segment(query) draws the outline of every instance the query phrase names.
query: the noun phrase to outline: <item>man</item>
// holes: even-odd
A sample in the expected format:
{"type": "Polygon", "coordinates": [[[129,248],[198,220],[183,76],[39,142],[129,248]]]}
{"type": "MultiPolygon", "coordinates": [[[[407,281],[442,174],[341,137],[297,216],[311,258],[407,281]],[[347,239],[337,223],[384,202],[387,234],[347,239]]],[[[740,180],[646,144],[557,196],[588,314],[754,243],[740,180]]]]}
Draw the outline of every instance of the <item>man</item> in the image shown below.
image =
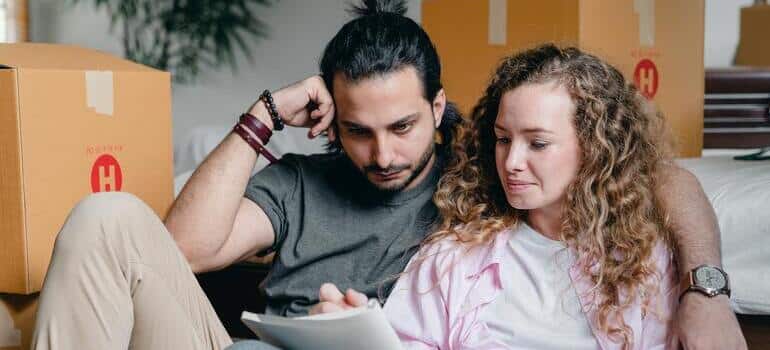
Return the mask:
{"type": "MultiPolygon", "coordinates": [[[[271,272],[262,286],[267,298],[267,312],[292,316],[315,312],[327,312],[359,305],[366,298],[379,297],[382,301],[438,215],[431,199],[451,144],[452,131],[459,120],[441,87],[439,58],[425,31],[405,16],[402,1],[366,1],[366,6],[357,9],[359,17],[345,24],[325,49],[321,62],[321,74],[259,98],[233,134],[228,135],[197,169],[177,199],[163,225],[142,202],[126,194],[94,195],[77,204],[59,235],[40,301],[34,348],[137,349],[172,348],[205,349],[225,347],[231,342],[194,278],[193,272],[216,270],[259,253],[277,251],[271,272]],[[328,154],[306,156],[288,155],[249,179],[260,150],[259,140],[282,124],[308,128],[312,138],[327,130],[331,146],[328,154]]],[[[719,265],[718,238],[714,215],[696,180],[682,170],[672,170],[660,192],[670,210],[681,252],[679,263],[687,270],[700,264],[719,265]]],[[[746,348],[725,295],[711,298],[695,293],[686,293],[680,314],[686,347],[696,349],[702,340],[721,349],[746,348]]]]}

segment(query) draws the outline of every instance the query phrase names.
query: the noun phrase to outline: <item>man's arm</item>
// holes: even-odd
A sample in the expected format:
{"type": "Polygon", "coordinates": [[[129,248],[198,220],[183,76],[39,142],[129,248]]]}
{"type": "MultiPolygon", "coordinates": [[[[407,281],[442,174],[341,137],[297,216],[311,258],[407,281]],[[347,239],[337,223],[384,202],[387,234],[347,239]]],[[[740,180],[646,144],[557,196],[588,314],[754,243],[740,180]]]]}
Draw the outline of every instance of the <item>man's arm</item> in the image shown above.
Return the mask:
{"type": "MultiPolygon", "coordinates": [[[[257,158],[256,152],[238,135],[231,133],[217,146],[194,172],[174,203],[166,219],[165,223],[195,273],[219,269],[246,258],[272,245],[275,235],[269,218],[258,205],[243,196],[257,158]]],[[[277,91],[272,95],[279,112],[286,125],[310,128],[310,136],[315,137],[329,126],[334,112],[332,100],[320,77],[314,76],[277,91]],[[306,109],[310,105],[315,106],[313,110],[306,109]]],[[[256,102],[248,111],[272,130],[273,124],[267,109],[262,102],[256,102]]]]}
{"type": "MultiPolygon", "coordinates": [[[[190,264],[195,273],[222,268],[242,258],[255,253],[272,245],[274,237],[272,225],[262,209],[254,203],[243,197],[244,192],[257,158],[257,153],[238,135],[230,133],[207,157],[194,172],[174,203],[165,221],[167,227],[190,264]]],[[[264,123],[269,122],[269,118],[260,118],[264,123]]]]}
{"type": "MultiPolygon", "coordinates": [[[[657,191],[661,204],[667,212],[673,232],[680,280],[686,278],[689,271],[699,265],[706,264],[721,267],[720,240],[718,222],[714,211],[700,184],[693,174],[676,166],[669,166],[663,169],[660,183],[657,191]]],[[[747,349],[746,344],[736,318],[730,307],[729,299],[723,295],[710,298],[694,291],[683,295],[677,313],[675,326],[679,337],[685,349],[747,349]]]]}

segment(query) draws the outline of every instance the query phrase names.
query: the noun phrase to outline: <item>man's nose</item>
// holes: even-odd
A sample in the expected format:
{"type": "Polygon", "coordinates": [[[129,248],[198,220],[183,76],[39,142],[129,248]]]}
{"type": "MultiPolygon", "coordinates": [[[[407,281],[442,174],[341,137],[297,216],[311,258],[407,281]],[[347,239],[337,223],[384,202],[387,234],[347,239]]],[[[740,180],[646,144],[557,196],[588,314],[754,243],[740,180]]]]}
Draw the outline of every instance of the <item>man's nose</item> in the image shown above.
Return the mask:
{"type": "Polygon", "coordinates": [[[392,165],[394,159],[394,155],[393,148],[390,141],[387,136],[380,136],[375,138],[374,145],[373,153],[374,161],[379,168],[383,169],[387,168],[392,165]]]}

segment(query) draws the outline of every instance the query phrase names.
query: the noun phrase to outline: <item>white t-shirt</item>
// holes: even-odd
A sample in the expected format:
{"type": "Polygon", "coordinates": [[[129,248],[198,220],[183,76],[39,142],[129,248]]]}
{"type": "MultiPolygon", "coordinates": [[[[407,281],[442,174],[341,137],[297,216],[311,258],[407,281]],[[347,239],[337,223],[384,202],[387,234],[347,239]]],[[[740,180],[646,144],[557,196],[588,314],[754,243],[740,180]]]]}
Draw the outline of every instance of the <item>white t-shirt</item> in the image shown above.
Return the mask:
{"type": "Polygon", "coordinates": [[[571,285],[568,269],[575,260],[562,242],[552,240],[534,230],[529,226],[523,223],[510,234],[508,253],[500,266],[502,287],[501,294],[481,311],[481,320],[487,324],[492,335],[512,349],[598,349],[599,346],[582,311],[575,290],[571,285]]]}

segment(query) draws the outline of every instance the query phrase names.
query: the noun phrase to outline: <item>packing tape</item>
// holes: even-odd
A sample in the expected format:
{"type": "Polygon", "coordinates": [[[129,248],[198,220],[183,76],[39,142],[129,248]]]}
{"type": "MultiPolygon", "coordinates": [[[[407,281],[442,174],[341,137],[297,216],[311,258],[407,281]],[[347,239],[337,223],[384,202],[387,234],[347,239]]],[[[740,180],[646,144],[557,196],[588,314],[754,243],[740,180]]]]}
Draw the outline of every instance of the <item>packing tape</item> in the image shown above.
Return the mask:
{"type": "Polygon", "coordinates": [[[653,47],[655,44],[655,0],[634,0],[634,9],[639,17],[639,45],[642,46],[653,47]]]}
{"type": "Polygon", "coordinates": [[[114,108],[114,96],[113,73],[112,71],[86,71],[85,73],[86,93],[87,107],[94,109],[96,113],[109,116],[113,116],[114,108]]]}

